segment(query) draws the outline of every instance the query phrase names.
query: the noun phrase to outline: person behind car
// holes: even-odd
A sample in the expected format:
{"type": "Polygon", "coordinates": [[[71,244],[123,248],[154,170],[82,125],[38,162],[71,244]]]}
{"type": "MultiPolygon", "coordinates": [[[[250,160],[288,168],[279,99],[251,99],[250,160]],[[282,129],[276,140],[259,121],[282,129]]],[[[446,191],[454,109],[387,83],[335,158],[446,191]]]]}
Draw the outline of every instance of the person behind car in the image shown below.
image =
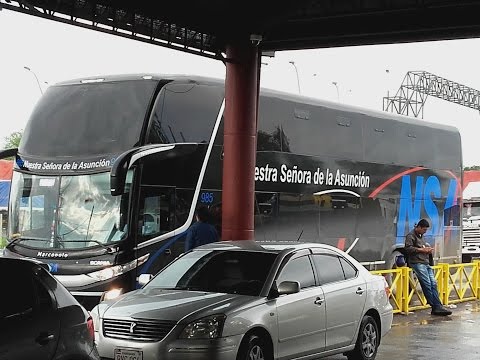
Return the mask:
{"type": "Polygon", "coordinates": [[[432,308],[431,315],[439,315],[443,316],[452,314],[452,312],[444,307],[439,297],[434,271],[430,265],[430,259],[434,249],[424,241],[424,235],[430,226],[426,219],[421,219],[415,226],[411,232],[406,235],[405,246],[405,252],[408,257],[408,263],[415,273],[420,283],[423,292],[426,298],[428,303],[432,308]]]}
{"type": "Polygon", "coordinates": [[[218,241],[219,237],[217,231],[214,226],[209,223],[208,222],[210,216],[208,208],[204,206],[197,208],[195,215],[197,221],[191,225],[187,233],[185,244],[185,252],[186,252],[198,246],[218,241]]]}

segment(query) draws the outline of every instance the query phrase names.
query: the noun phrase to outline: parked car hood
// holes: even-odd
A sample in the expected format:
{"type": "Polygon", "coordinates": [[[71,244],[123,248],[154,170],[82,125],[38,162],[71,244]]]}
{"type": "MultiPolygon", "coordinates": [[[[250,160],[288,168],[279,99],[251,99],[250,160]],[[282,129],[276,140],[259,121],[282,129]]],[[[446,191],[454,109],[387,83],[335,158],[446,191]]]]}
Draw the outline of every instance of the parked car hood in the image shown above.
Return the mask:
{"type": "Polygon", "coordinates": [[[258,297],[219,293],[213,293],[196,291],[178,290],[167,290],[159,288],[152,288],[150,289],[141,289],[126,294],[118,300],[110,304],[105,303],[100,306],[102,318],[123,318],[128,317],[140,319],[159,320],[179,321],[183,319],[188,320],[188,316],[195,314],[195,318],[216,313],[225,313],[230,310],[243,306],[249,303],[259,301],[258,297]]]}

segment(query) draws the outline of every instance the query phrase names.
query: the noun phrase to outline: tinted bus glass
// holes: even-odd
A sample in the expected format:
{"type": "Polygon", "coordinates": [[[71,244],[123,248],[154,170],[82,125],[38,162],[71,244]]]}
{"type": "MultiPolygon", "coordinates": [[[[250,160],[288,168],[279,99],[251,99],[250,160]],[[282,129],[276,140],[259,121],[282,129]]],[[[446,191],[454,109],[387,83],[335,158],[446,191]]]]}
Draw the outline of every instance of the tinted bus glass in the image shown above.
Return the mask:
{"type": "Polygon", "coordinates": [[[178,143],[191,142],[206,143],[210,141],[211,136],[224,96],[223,89],[215,86],[191,83],[184,84],[180,83],[171,83],[164,86],[158,96],[152,116],[149,128],[148,143],[178,143]]]}
{"type": "Polygon", "coordinates": [[[144,80],[133,81],[66,85],[53,86],[48,89],[35,108],[25,129],[19,151],[24,155],[34,155],[38,157],[71,156],[91,156],[97,154],[119,153],[129,149],[139,142],[141,131],[149,104],[157,82],[144,80]]]}

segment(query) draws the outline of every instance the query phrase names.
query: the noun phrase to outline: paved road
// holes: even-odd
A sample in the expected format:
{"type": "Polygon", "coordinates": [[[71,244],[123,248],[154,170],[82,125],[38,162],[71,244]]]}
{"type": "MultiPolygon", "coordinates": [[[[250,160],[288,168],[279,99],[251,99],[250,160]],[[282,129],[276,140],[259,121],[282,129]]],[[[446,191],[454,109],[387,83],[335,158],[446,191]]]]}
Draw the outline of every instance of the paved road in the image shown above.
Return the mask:
{"type": "MultiPolygon", "coordinates": [[[[457,308],[453,310],[452,316],[444,317],[431,316],[429,310],[423,310],[407,315],[395,315],[392,330],[383,338],[376,360],[480,360],[480,301],[465,303],[457,304],[457,308]]],[[[329,360],[346,360],[344,356],[339,355],[325,358],[329,360]]]]}

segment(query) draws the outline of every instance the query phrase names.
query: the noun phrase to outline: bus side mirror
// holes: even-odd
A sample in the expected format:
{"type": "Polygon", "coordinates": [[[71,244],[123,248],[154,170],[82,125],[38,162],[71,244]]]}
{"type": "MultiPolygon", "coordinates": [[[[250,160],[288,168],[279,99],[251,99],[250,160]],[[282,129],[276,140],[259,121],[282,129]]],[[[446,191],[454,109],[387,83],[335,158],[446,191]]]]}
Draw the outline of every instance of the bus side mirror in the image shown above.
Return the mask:
{"type": "Polygon", "coordinates": [[[18,148],[11,148],[13,149],[8,149],[0,151],[0,159],[3,159],[11,157],[16,156],[18,152],[18,148]]]}
{"type": "Polygon", "coordinates": [[[131,149],[119,155],[116,159],[112,167],[110,175],[110,190],[112,196],[117,196],[123,194],[128,170],[130,169],[135,162],[144,157],[161,152],[171,150],[176,147],[175,145],[167,144],[153,144],[131,149]]]}
{"type": "Polygon", "coordinates": [[[129,163],[131,159],[133,154],[139,149],[135,148],[127,151],[118,156],[113,165],[110,174],[110,190],[112,196],[116,196],[120,195],[124,193],[125,184],[127,173],[129,167],[128,163],[129,163]]]}

